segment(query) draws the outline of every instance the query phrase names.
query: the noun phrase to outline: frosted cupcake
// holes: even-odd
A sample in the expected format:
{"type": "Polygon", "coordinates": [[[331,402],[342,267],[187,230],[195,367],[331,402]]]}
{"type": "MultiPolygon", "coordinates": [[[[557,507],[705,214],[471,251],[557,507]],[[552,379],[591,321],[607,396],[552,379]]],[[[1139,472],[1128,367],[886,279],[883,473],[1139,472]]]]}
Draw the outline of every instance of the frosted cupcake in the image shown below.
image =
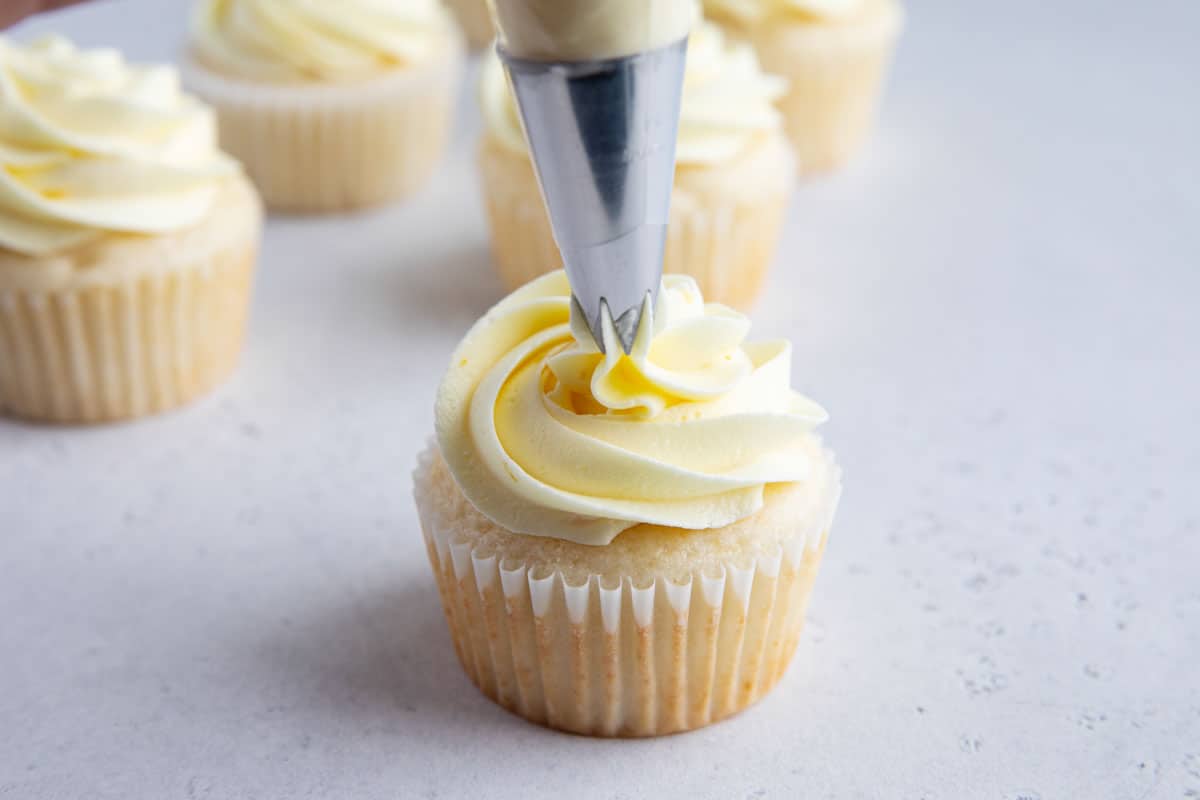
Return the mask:
{"type": "Polygon", "coordinates": [[[478,48],[488,44],[495,38],[494,28],[487,5],[486,0],[447,0],[447,4],[451,9],[471,46],[478,48]]]}
{"type": "MultiPolygon", "coordinates": [[[[708,299],[744,308],[756,299],[774,255],[793,183],[794,160],[774,104],[784,93],[784,81],[762,73],[749,46],[728,44],[717,27],[703,23],[692,32],[688,54],[677,151],[677,164],[665,258],[665,271],[692,275],[708,299]]],[[[480,147],[479,160],[496,268],[509,289],[562,266],[532,165],[516,105],[495,53],[486,56],[481,79],[481,96],[486,128],[480,147]]]]}
{"type": "Polygon", "coordinates": [[[112,50],[80,51],[62,38],[48,38],[25,47],[0,37],[0,307],[0,411],[30,419],[70,423],[125,419],[173,408],[210,389],[233,370],[241,349],[261,222],[259,199],[235,162],[216,148],[216,125],[211,111],[180,91],[177,73],[168,67],[131,66],[112,50]]]}
{"type": "Polygon", "coordinates": [[[876,110],[891,55],[903,22],[903,12],[897,0],[705,0],[705,11],[736,35],[752,42],[765,69],[787,77],[790,90],[780,103],[802,173],[837,168],[859,149],[874,124],[876,110]]]}
{"type": "Polygon", "coordinates": [[[415,493],[428,551],[457,653],[468,675],[490,699],[529,720],[572,732],[602,736],[651,736],[693,729],[732,715],[765,695],[782,676],[795,650],[840,491],[840,470],[812,430],[827,418],[822,408],[790,389],[790,346],[787,342],[746,343],[749,321],[729,308],[704,303],[692,278],[668,275],[655,308],[648,307],[631,356],[622,355],[611,328],[603,356],[582,322],[571,317],[568,281],[559,271],[531,282],[497,305],[468,334],[453,356],[436,404],[437,444],[422,456],[415,477],[415,493]]]}
{"type": "Polygon", "coordinates": [[[788,92],[780,104],[787,119],[787,133],[792,139],[801,173],[815,173],[841,166],[860,148],[871,130],[891,57],[905,17],[897,0],[704,0],[704,11],[739,36],[753,42],[764,67],[788,79],[788,92]]]}
{"type": "Polygon", "coordinates": [[[195,11],[185,77],[187,84],[218,111],[222,146],[241,160],[271,208],[298,211],[335,211],[375,205],[406,196],[422,186],[440,160],[447,139],[462,58],[461,37],[451,17],[437,0],[407,0],[385,3],[372,0],[201,0],[195,11]]]}

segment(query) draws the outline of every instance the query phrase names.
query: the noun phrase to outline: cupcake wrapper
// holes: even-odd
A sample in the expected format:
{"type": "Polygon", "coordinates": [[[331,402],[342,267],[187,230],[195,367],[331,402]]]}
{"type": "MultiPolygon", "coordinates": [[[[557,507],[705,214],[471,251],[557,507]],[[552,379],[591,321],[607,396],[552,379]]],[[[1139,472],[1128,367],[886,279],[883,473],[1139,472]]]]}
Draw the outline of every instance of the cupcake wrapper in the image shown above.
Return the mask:
{"type": "MultiPolygon", "coordinates": [[[[728,563],[716,574],[696,573],[681,584],[660,576],[646,585],[594,575],[574,586],[560,574],[474,550],[472,544],[457,541],[453,526],[418,491],[418,505],[428,551],[457,655],[471,680],[494,702],[533,722],[584,735],[635,737],[661,735],[698,728],[739,712],[766,694],[782,676],[795,651],[804,622],[805,610],[837,503],[837,492],[786,545],[747,564],[728,563]]],[[[430,468],[426,456],[415,478],[419,488],[430,468]]]]}
{"type": "Polygon", "coordinates": [[[453,12],[469,43],[474,48],[480,48],[490,43],[494,38],[494,27],[485,0],[447,0],[447,4],[453,12]]]}
{"type": "Polygon", "coordinates": [[[255,251],[254,245],[221,252],[198,262],[128,279],[125,283],[43,291],[0,289],[0,410],[20,417],[58,423],[100,422],[138,417],[179,406],[213,387],[233,370],[240,355],[251,290],[255,251]]]}
{"type": "Polygon", "coordinates": [[[184,67],[185,80],[191,90],[217,109],[222,147],[241,161],[270,208],[304,212],[337,211],[376,205],[412,194],[426,182],[443,155],[453,112],[461,61],[461,44],[456,42],[448,57],[425,67],[404,71],[361,84],[296,86],[269,86],[228,79],[192,62],[184,67]]]}
{"type": "Polygon", "coordinates": [[[903,21],[903,14],[898,5],[886,5],[879,18],[863,26],[843,30],[835,27],[773,25],[752,36],[765,70],[784,76],[789,81],[789,91],[779,103],[789,136],[795,149],[800,172],[806,174],[833,169],[844,163],[860,148],[874,124],[885,77],[903,21]]]}
{"type": "MultiPolygon", "coordinates": [[[[718,195],[710,192],[694,196],[677,180],[668,230],[663,271],[693,276],[706,300],[745,309],[758,298],[776,249],[789,197],[790,181],[776,190],[766,189],[751,196],[718,195]]],[[[479,156],[482,185],[491,233],[494,267],[510,291],[563,265],[555,240],[530,161],[485,143],[479,156]]],[[[789,156],[781,168],[785,175],[794,168],[789,156]]]]}

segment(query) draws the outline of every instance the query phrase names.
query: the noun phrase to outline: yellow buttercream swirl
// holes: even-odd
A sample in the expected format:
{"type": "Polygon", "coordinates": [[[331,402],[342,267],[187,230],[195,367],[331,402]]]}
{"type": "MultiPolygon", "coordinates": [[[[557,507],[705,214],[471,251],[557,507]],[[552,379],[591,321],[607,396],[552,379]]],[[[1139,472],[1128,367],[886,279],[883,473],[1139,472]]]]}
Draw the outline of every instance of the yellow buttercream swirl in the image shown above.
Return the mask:
{"type": "MultiPolygon", "coordinates": [[[[763,134],[779,130],[782,123],[775,102],[786,93],[786,82],[781,78],[763,73],[750,45],[730,43],[716,25],[704,21],[693,29],[689,40],[676,155],[678,163],[687,166],[703,166],[726,162],[736,157],[763,134]]],[[[503,145],[516,152],[528,152],[516,104],[498,57],[493,52],[486,55],[481,76],[481,103],[488,129],[503,145]]]]}
{"type": "Polygon", "coordinates": [[[264,82],[341,81],[367,79],[385,70],[407,67],[425,61],[444,50],[456,34],[452,19],[439,0],[213,0],[200,0],[192,19],[192,44],[197,57],[210,68],[234,77],[264,82]]]}
{"type": "Polygon", "coordinates": [[[208,214],[224,180],[238,173],[238,164],[218,151],[214,118],[208,109],[181,91],[176,71],[166,66],[130,66],[116,50],[79,50],[63,38],[49,37],[24,46],[0,36],[0,248],[39,257],[78,245],[107,232],[157,234],[182,230],[198,223],[208,214]]]}
{"type": "Polygon", "coordinates": [[[530,283],[494,307],[472,329],[456,351],[438,394],[436,409],[438,439],[443,456],[467,498],[490,520],[512,531],[603,546],[630,527],[644,523],[696,530],[725,526],[758,512],[766,485],[805,480],[812,466],[804,448],[813,428],[828,417],[818,405],[790,389],[790,345],[786,342],[746,343],[749,320],[729,308],[705,303],[691,277],[666,276],[656,307],[649,308],[631,354],[626,356],[614,342],[601,354],[581,320],[572,318],[569,286],[564,273],[555,272],[530,283]]]}

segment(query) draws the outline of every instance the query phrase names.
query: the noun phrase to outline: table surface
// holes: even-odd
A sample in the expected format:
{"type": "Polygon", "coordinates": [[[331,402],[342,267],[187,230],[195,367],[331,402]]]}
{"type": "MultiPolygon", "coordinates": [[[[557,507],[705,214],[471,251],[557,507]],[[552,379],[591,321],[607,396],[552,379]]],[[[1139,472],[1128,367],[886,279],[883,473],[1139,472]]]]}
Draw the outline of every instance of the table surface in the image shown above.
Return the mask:
{"type": "MultiPolygon", "coordinates": [[[[566,737],[521,722],[479,696],[455,663],[410,500],[410,470],[432,429],[432,390],[454,342],[501,293],[491,272],[471,149],[480,124],[467,86],[452,153],[426,191],[403,206],[342,218],[271,220],[267,230],[250,341],[240,373],[219,392],[183,411],[136,424],[83,430],[0,425],[0,798],[763,798],[1175,798],[1200,796],[1200,323],[1199,5],[1159,0],[1154,15],[1095,0],[970,4],[913,0],[880,131],[869,152],[846,173],[801,184],[766,295],[754,314],[758,336],[793,339],[797,385],[833,412],[825,434],[847,469],[847,490],[795,664],[768,701],[729,722],[687,735],[634,743],[566,737]]],[[[66,12],[20,31],[60,29],[89,44],[114,43],[138,58],[170,58],[185,27],[180,0],[124,0],[66,12]]]]}

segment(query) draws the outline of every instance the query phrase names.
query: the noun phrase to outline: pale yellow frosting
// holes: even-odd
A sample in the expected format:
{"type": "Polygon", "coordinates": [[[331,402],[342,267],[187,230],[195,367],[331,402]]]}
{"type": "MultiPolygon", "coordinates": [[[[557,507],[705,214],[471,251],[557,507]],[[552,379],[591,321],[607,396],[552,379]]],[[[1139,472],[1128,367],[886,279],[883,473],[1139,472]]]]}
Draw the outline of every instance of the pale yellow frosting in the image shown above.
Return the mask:
{"type": "MultiPolygon", "coordinates": [[[[774,104],[787,90],[784,79],[762,73],[752,47],[729,42],[718,26],[703,22],[692,31],[689,43],[676,154],[678,163],[687,166],[700,166],[726,162],[736,157],[763,134],[779,130],[783,122],[774,104]]],[[[528,152],[516,104],[499,60],[494,52],[486,55],[481,75],[481,103],[488,130],[513,152],[528,152]]]]}
{"type": "Polygon", "coordinates": [[[526,285],[489,311],[460,344],[439,390],[436,407],[437,433],[442,454],[467,498],[482,514],[509,531],[605,546],[622,532],[642,522],[691,530],[723,527],[760,511],[766,486],[806,480],[812,468],[811,430],[828,417],[818,405],[790,389],[790,345],[786,342],[746,343],[749,320],[729,308],[704,302],[692,278],[667,275],[656,307],[644,309],[645,318],[631,354],[626,357],[613,339],[602,355],[581,321],[572,318],[569,286],[564,273],[557,271],[526,285]]]}
{"type": "Polygon", "coordinates": [[[351,81],[373,77],[382,71],[408,67],[435,57],[446,48],[448,40],[457,35],[452,19],[439,0],[200,0],[192,19],[192,47],[197,58],[209,68],[231,76],[264,82],[351,81]]]}
{"type": "Polygon", "coordinates": [[[23,46],[0,36],[0,248],[32,256],[55,253],[109,233],[159,234],[182,230],[198,223],[207,215],[224,181],[239,173],[238,164],[218,151],[212,112],[180,90],[177,72],[166,66],[131,66],[114,50],[79,50],[63,38],[51,37],[23,46]]]}
{"type": "Polygon", "coordinates": [[[696,0],[488,0],[496,25],[501,46],[514,56],[536,60],[579,60],[612,58],[651,50],[678,41],[686,36],[697,18],[696,0]]]}
{"type": "Polygon", "coordinates": [[[832,21],[842,19],[853,15],[862,8],[865,0],[703,0],[706,12],[720,18],[732,19],[744,24],[752,24],[774,17],[794,17],[817,21],[832,21]]]}

